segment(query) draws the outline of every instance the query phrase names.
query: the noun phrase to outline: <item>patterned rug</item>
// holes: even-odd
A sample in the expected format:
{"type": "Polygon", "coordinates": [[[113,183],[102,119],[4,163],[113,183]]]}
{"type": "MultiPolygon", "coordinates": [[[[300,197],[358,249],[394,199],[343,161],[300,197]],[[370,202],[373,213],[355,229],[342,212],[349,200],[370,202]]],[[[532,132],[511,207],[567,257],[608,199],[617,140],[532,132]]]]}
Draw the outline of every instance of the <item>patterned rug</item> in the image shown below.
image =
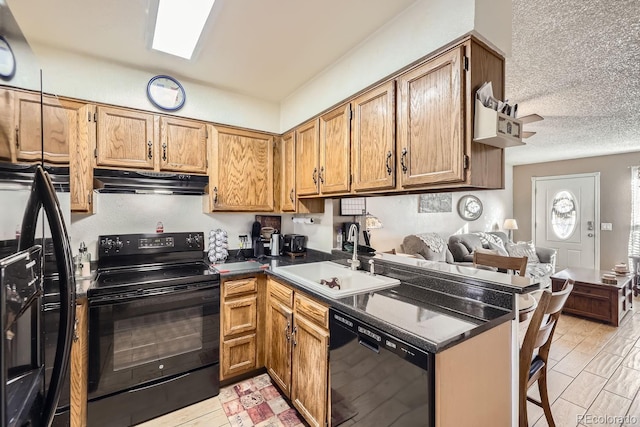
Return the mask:
{"type": "Polygon", "coordinates": [[[306,425],[295,409],[291,408],[279,391],[272,383],[267,373],[221,389],[219,395],[220,401],[232,427],[302,427],[306,425]]]}

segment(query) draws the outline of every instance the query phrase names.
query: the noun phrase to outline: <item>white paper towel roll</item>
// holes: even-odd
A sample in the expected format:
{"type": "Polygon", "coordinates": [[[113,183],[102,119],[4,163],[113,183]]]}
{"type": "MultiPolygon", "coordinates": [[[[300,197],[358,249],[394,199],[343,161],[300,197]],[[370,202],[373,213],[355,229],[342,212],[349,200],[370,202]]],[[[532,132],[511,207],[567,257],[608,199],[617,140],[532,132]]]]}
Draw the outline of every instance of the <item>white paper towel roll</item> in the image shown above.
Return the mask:
{"type": "Polygon", "coordinates": [[[314,223],[314,219],[312,218],[299,218],[295,217],[297,218],[293,218],[293,222],[295,223],[308,224],[312,224],[314,223]]]}

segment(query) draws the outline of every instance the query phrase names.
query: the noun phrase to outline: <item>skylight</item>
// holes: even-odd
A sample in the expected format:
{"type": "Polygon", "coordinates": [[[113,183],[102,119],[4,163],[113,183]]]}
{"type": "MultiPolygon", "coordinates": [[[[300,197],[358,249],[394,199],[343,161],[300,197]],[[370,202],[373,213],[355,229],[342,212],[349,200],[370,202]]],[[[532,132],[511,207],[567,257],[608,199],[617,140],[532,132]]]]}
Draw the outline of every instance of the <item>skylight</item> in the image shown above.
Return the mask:
{"type": "Polygon", "coordinates": [[[159,0],[158,10],[152,45],[152,49],[160,51],[187,59],[191,59],[193,52],[202,32],[215,0],[190,0],[186,2],[182,0],[159,0]]]}

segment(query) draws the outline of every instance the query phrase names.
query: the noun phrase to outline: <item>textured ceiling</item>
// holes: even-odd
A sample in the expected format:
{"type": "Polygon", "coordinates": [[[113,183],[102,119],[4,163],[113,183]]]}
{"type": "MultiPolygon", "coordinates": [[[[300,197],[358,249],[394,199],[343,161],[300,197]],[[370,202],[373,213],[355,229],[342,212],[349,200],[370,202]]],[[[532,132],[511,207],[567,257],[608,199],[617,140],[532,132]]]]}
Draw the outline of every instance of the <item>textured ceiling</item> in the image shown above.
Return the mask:
{"type": "MultiPolygon", "coordinates": [[[[291,0],[217,0],[194,61],[188,61],[150,50],[150,16],[154,16],[155,0],[85,0],[81,5],[75,0],[8,0],[11,8],[30,42],[100,57],[152,72],[165,72],[214,86],[272,101],[280,101],[322,71],[412,4],[416,0],[325,0],[318,2],[291,0]]],[[[538,132],[521,147],[509,148],[506,152],[507,164],[522,164],[635,151],[640,151],[640,0],[513,0],[513,32],[512,55],[506,59],[506,96],[518,104],[520,116],[536,112],[544,117],[544,121],[525,125],[525,130],[538,132]]]]}
{"type": "Polygon", "coordinates": [[[519,103],[519,115],[536,113],[545,117],[544,121],[525,125],[525,130],[538,132],[526,140],[526,146],[507,149],[506,162],[514,164],[532,163],[635,151],[640,151],[640,1],[636,0],[513,0],[512,56],[506,60],[506,97],[519,103]]]}

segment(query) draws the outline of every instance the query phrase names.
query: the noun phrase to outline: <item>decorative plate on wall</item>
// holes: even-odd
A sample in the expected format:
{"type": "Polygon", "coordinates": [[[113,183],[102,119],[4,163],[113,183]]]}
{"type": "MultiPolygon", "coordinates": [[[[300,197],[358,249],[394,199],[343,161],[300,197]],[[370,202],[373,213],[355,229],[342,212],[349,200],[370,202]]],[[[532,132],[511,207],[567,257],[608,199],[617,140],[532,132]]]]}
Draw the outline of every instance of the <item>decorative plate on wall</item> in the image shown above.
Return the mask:
{"type": "Polygon", "coordinates": [[[16,66],[15,57],[11,48],[7,40],[2,36],[0,36],[0,78],[7,81],[11,80],[15,76],[16,66]]]}
{"type": "Polygon", "coordinates": [[[477,220],[481,216],[483,211],[483,207],[482,203],[478,197],[471,195],[466,195],[461,198],[458,203],[458,212],[461,218],[471,221],[477,220]]]}
{"type": "Polygon", "coordinates": [[[176,111],[183,107],[186,97],[185,91],[182,85],[174,78],[166,75],[159,75],[151,78],[147,86],[147,95],[151,103],[158,108],[168,111],[176,111]]]}

